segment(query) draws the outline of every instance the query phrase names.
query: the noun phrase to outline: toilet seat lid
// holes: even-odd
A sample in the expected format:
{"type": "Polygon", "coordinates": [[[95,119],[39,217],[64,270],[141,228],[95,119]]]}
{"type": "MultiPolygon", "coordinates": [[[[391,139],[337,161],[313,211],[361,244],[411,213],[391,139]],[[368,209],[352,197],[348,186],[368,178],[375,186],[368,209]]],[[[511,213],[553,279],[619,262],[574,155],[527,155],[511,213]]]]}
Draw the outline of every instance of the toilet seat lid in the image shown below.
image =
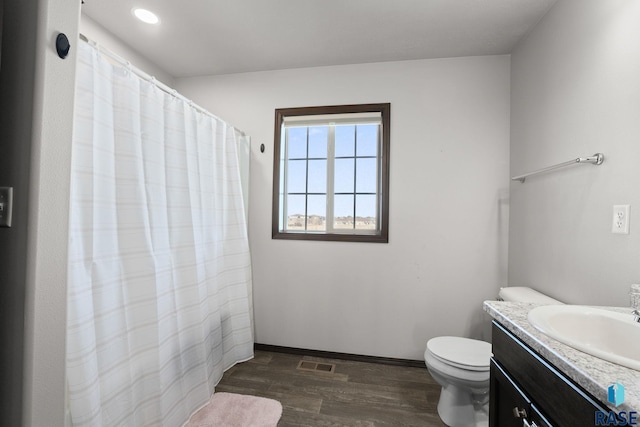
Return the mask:
{"type": "Polygon", "coordinates": [[[443,336],[430,339],[427,344],[427,349],[436,357],[446,363],[447,362],[451,364],[475,370],[479,368],[484,368],[488,369],[490,363],[491,353],[491,344],[483,341],[460,337],[443,336]]]}

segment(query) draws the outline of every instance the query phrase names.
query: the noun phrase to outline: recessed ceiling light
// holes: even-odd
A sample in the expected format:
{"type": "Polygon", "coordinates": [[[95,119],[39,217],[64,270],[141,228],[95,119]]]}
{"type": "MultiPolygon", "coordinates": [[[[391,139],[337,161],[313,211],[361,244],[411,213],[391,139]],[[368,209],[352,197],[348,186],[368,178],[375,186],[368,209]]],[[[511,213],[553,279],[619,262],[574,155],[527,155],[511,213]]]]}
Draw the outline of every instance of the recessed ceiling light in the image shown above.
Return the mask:
{"type": "Polygon", "coordinates": [[[140,8],[135,8],[131,11],[137,18],[143,22],[150,24],[158,24],[160,20],[157,15],[150,11],[146,9],[140,8]]]}

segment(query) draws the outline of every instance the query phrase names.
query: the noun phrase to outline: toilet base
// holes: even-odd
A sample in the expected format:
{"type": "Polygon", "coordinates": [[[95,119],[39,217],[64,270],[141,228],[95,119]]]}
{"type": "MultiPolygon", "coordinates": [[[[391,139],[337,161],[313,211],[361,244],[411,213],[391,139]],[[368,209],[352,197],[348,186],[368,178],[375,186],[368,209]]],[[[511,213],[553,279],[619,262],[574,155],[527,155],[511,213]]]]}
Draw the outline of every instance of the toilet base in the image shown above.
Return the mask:
{"type": "Polygon", "coordinates": [[[488,392],[483,395],[474,395],[470,394],[468,389],[465,390],[450,384],[442,388],[437,408],[438,414],[443,422],[450,427],[488,427],[488,415],[489,405],[488,392]]]}

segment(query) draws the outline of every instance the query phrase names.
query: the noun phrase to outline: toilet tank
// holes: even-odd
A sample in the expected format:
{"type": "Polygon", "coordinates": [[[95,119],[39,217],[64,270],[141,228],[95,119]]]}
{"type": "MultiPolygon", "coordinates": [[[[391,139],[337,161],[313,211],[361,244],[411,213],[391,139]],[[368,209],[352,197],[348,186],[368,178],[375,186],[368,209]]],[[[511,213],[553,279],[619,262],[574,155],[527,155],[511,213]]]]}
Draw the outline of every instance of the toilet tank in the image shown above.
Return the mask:
{"type": "Polygon", "coordinates": [[[499,290],[499,299],[506,301],[535,303],[539,304],[554,305],[564,304],[563,303],[528,287],[506,287],[499,290]]]}

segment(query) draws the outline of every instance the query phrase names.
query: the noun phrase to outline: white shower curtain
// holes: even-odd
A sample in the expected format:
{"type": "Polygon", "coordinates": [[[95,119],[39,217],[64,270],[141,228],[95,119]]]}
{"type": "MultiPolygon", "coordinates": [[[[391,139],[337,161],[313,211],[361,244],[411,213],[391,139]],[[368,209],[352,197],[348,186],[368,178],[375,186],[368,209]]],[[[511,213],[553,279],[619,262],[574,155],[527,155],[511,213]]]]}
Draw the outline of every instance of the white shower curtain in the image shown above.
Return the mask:
{"type": "Polygon", "coordinates": [[[92,46],[82,41],[79,45],[71,184],[67,356],[68,400],[73,426],[181,426],[195,410],[207,402],[226,368],[253,356],[250,300],[251,268],[236,145],[237,131],[223,121],[197,111],[189,103],[168,94],[124,67],[112,65],[92,46]]]}

